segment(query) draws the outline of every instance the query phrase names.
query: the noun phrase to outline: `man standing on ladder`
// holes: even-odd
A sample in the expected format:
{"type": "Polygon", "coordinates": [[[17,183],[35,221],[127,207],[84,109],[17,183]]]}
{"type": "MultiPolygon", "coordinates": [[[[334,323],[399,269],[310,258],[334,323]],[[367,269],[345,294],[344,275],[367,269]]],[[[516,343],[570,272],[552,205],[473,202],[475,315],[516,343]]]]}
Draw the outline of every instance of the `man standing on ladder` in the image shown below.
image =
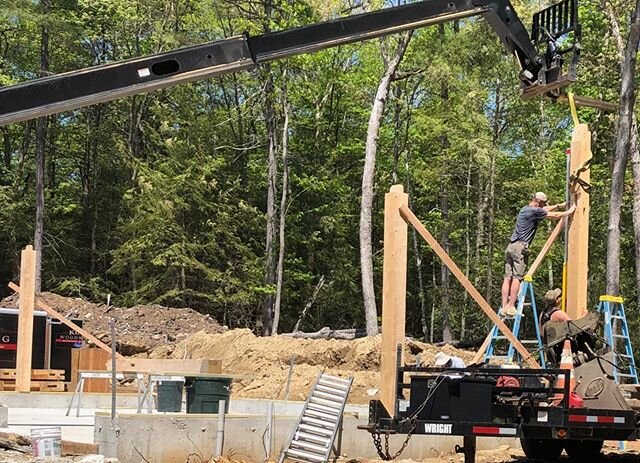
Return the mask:
{"type": "Polygon", "coordinates": [[[534,239],[539,222],[544,218],[558,220],[570,215],[575,211],[575,204],[563,212],[554,212],[559,208],[565,207],[565,203],[554,205],[547,205],[548,197],[542,192],[537,192],[533,196],[529,204],[523,207],[518,214],[514,232],[511,236],[510,241],[505,253],[505,275],[502,287],[502,314],[508,316],[514,316],[516,312],[516,306],[521,282],[525,275],[530,245],[534,239]]]}

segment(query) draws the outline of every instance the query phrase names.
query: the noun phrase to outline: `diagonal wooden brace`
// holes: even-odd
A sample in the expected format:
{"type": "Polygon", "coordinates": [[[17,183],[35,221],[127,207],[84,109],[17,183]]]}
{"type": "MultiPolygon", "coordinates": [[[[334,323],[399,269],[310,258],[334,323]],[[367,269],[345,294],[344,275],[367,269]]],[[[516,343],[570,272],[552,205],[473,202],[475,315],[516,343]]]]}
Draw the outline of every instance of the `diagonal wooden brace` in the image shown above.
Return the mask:
{"type": "Polygon", "coordinates": [[[535,272],[548,252],[550,248],[555,241],[566,224],[567,219],[565,218],[560,219],[541,250],[538,254],[535,260],[527,273],[528,276],[532,276],[535,272]]]}
{"type": "MultiPolygon", "coordinates": [[[[95,344],[100,348],[106,351],[111,355],[111,348],[87,331],[77,325],[65,317],[47,304],[38,297],[36,297],[35,302],[36,306],[48,313],[50,316],[54,317],[77,332],[85,338],[95,344]]],[[[20,294],[20,287],[11,281],[8,285],[10,289],[20,294]]],[[[116,353],[116,358],[121,359],[125,359],[125,357],[120,354],[116,353]]]]}
{"type": "Polygon", "coordinates": [[[426,228],[406,205],[400,206],[400,213],[405,220],[412,225],[427,242],[444,263],[485,313],[504,335],[513,345],[530,367],[538,369],[541,367],[522,344],[514,335],[505,323],[499,318],[497,314],[480,294],[473,285],[426,228]]]}

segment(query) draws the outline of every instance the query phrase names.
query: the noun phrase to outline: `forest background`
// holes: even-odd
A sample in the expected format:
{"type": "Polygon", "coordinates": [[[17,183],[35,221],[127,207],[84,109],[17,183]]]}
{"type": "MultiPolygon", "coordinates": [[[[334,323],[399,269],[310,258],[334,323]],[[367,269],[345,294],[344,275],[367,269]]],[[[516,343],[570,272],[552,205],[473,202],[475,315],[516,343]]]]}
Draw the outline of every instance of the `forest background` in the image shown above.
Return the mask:
{"type": "MultiPolygon", "coordinates": [[[[472,18],[275,62],[248,73],[232,74],[0,128],[0,296],[9,292],[6,283],[19,277],[20,250],[29,243],[42,250],[40,289],[102,302],[111,293],[119,305],[150,303],[194,308],[231,327],[248,327],[261,334],[332,327],[377,329],[375,314],[380,312],[384,194],[397,182],[410,194],[410,206],[494,307],[499,305],[504,250],[517,213],[535,191],[546,191],[552,204],[564,201],[566,152],[574,125],[567,105],[540,98],[522,101],[519,96],[517,65],[482,18],[472,18]]],[[[343,0],[40,0],[0,0],[0,85],[247,33],[258,34],[390,6],[392,2],[343,0]]],[[[591,307],[615,279],[607,265],[608,239],[618,234],[621,251],[609,250],[609,258],[620,265],[619,293],[625,297],[633,332],[639,327],[640,270],[640,166],[633,124],[621,149],[619,113],[582,108],[578,112],[593,134],[589,292],[591,307]],[[612,169],[625,170],[628,155],[630,172],[622,184],[621,218],[609,223],[612,192],[612,169]]],[[[583,35],[579,81],[571,88],[578,94],[617,103],[633,97],[638,3],[616,0],[581,0],[583,35]],[[620,91],[625,59],[630,57],[631,87],[620,91]]],[[[483,314],[420,238],[409,235],[407,332],[431,341],[483,338],[489,325],[483,314]]],[[[559,242],[535,277],[538,294],[561,285],[563,247],[559,242]]],[[[549,4],[517,0],[514,5],[528,27],[532,13],[549,4]]],[[[533,246],[534,256],[555,224],[543,223],[533,246]]]]}

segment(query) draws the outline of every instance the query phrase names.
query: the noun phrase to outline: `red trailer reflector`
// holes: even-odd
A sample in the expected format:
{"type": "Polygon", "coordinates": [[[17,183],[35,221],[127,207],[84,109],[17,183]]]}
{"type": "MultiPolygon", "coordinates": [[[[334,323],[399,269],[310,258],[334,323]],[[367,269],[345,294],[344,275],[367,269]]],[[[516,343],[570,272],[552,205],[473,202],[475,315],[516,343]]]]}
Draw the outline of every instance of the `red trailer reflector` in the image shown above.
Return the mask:
{"type": "Polygon", "coordinates": [[[625,417],[606,416],[592,415],[569,415],[569,422],[584,423],[609,424],[625,424],[625,417]]]}
{"type": "Polygon", "coordinates": [[[516,428],[510,428],[487,426],[473,426],[472,430],[473,434],[479,435],[500,436],[514,436],[518,433],[516,428]]]}

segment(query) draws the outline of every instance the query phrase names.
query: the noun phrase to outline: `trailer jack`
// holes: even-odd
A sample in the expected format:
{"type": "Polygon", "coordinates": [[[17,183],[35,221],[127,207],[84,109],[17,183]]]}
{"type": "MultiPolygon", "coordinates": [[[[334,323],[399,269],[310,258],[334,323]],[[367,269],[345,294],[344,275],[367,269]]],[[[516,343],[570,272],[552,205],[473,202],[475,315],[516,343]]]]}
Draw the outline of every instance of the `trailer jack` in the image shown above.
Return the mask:
{"type": "Polygon", "coordinates": [[[463,438],[463,446],[461,447],[458,445],[455,446],[455,452],[464,454],[464,463],[475,463],[476,445],[476,436],[466,436],[466,434],[463,438]]]}

